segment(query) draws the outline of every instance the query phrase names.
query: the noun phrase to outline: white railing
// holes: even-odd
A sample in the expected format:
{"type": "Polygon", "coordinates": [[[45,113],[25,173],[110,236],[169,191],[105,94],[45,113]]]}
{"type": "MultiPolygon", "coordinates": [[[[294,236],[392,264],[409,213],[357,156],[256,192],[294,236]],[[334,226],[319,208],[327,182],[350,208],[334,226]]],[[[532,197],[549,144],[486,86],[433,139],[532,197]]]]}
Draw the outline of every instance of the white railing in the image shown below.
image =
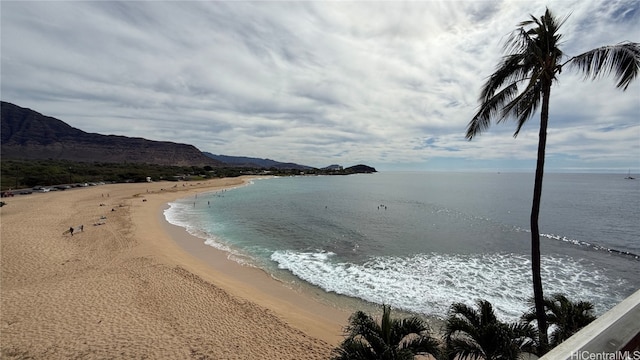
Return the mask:
{"type": "Polygon", "coordinates": [[[640,360],[640,289],[614,307],[545,355],[539,360],[640,360]]]}

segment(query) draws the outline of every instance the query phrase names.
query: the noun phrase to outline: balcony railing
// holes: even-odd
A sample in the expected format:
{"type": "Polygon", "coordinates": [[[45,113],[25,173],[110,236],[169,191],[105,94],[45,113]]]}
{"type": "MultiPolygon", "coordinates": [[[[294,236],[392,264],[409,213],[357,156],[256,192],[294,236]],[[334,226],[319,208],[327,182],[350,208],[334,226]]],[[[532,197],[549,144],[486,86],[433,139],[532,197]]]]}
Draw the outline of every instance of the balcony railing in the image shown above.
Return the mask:
{"type": "Polygon", "coordinates": [[[640,289],[627,298],[555,348],[540,359],[545,360],[640,360],[640,289]]]}

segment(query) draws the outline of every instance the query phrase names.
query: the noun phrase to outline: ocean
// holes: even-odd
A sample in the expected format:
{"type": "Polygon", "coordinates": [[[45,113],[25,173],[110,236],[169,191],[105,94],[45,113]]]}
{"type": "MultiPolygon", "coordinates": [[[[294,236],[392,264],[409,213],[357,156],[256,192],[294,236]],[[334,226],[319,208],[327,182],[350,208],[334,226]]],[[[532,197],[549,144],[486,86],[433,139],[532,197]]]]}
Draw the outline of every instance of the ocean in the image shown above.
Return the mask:
{"type": "MultiPolygon", "coordinates": [[[[478,298],[489,300],[504,320],[515,320],[529,308],[532,295],[529,221],[534,175],[526,173],[470,173],[382,172],[380,173],[343,176],[305,176],[263,179],[235,189],[201,194],[170,203],[164,215],[169,222],[183,227],[209,245],[229,252],[229,258],[245,265],[258,267],[291,286],[309,289],[325,301],[355,308],[383,304],[408,312],[443,318],[454,301],[472,305],[478,298]]],[[[628,180],[618,174],[550,174],[545,174],[540,220],[544,294],[560,292],[573,299],[593,302],[597,314],[601,314],[640,288],[640,180],[628,180]]]]}

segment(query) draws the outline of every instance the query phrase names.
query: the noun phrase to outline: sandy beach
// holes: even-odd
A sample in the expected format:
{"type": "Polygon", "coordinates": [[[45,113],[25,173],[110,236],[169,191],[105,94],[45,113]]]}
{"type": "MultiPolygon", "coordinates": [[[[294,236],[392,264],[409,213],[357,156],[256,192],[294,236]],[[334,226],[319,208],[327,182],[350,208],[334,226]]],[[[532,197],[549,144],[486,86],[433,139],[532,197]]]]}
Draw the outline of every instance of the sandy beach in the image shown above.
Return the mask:
{"type": "Polygon", "coordinates": [[[181,229],[165,222],[161,210],[170,201],[203,192],[242,185],[249,177],[181,183],[169,182],[104,185],[5,198],[7,205],[1,208],[0,354],[3,359],[105,359],[327,359],[331,351],[342,339],[342,327],[346,324],[349,313],[314,300],[311,296],[288,288],[260,270],[240,265],[227,259],[227,254],[207,246],[181,229]],[[69,227],[83,225],[85,231],[65,234],[69,227]]]}

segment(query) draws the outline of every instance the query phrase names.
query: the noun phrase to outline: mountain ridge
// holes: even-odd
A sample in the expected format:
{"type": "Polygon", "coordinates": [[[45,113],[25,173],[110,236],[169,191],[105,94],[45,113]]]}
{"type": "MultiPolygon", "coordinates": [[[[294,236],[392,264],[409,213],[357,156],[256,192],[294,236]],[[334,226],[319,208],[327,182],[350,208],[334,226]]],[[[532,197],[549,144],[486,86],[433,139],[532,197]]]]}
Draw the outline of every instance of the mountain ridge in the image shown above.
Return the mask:
{"type": "Polygon", "coordinates": [[[312,173],[320,169],[335,174],[372,173],[376,169],[362,164],[344,168],[339,165],[331,165],[326,168],[318,169],[314,167],[288,162],[281,162],[269,159],[242,156],[216,155],[209,152],[202,152],[193,145],[166,141],[157,141],[136,137],[128,137],[120,135],[106,135],[95,133],[89,133],[71,126],[63,121],[11,103],[1,101],[0,149],[3,159],[12,160],[67,160],[81,162],[128,163],[141,163],[161,165],[253,168],[308,171],[312,173]]]}
{"type": "Polygon", "coordinates": [[[165,141],[155,141],[142,138],[117,135],[105,135],[94,133],[89,133],[73,127],[62,121],[53,117],[47,116],[33,110],[2,101],[1,105],[1,149],[3,158],[25,160],[46,159],[67,160],[83,162],[124,162],[156,164],[160,165],[223,166],[223,164],[202,154],[198,149],[191,145],[165,141]]]}
{"type": "Polygon", "coordinates": [[[270,159],[243,156],[219,155],[208,152],[203,152],[203,154],[214,159],[230,165],[235,165],[243,167],[269,168],[284,169],[288,169],[307,170],[314,169],[314,167],[287,162],[281,162],[270,159]]]}

